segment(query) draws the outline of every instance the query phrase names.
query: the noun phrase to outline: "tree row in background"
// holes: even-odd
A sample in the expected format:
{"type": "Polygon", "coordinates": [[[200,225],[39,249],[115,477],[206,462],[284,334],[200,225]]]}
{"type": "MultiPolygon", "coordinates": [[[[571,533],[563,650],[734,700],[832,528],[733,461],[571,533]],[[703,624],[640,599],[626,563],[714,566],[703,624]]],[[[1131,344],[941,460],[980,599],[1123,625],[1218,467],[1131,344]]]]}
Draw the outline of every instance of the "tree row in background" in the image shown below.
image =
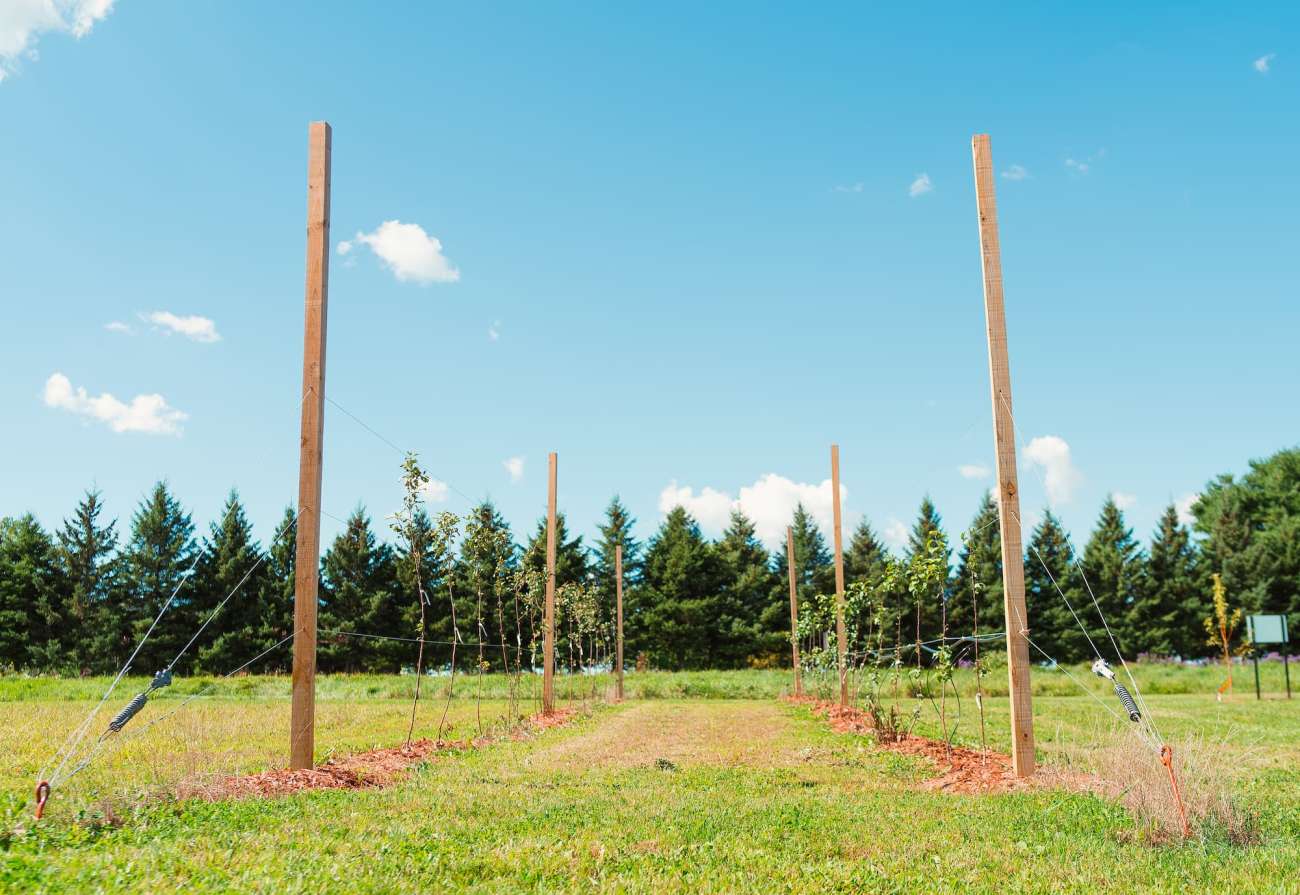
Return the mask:
{"type": "MultiPolygon", "coordinates": [[[[100,494],[90,491],[56,531],[47,533],[32,515],[0,519],[0,668],[82,674],[115,672],[173,594],[173,601],[133,664],[137,674],[167,666],[227,594],[236,594],[177,666],[180,672],[225,673],[271,649],[257,669],[286,668],[289,652],[272,648],[292,633],[296,517],[289,508],[266,545],[258,543],[237,494],[232,491],[217,521],[202,535],[165,483],[160,483],[143,499],[123,533],[105,514],[100,494]]],[[[1030,635],[1043,652],[1065,662],[1092,657],[1076,614],[1100,644],[1103,615],[1126,655],[1209,656],[1202,620],[1211,612],[1210,575],[1219,573],[1233,602],[1248,612],[1283,612],[1300,617],[1300,448],[1252,463],[1247,475],[1214,478],[1192,508],[1195,528],[1184,527],[1174,506],[1166,508],[1147,546],[1140,544],[1116,503],[1108,498],[1082,551],[1077,554],[1059,520],[1049,510],[1026,536],[1025,579],[1030,635]]],[[[607,657],[613,626],[615,547],[624,548],[626,661],[672,669],[768,666],[786,662],[790,627],[785,546],[769,554],[747,517],[736,511],[719,540],[709,540],[686,509],[674,508],[645,544],[633,538],[633,520],[617,497],[610,502],[593,544],[571,533],[562,513],[557,524],[557,582],[564,608],[557,629],[559,663],[607,657]]],[[[323,671],[395,671],[412,662],[421,587],[427,600],[425,635],[444,668],[456,644],[458,666],[493,668],[539,662],[540,592],[545,562],[545,519],[519,545],[502,515],[486,500],[461,520],[455,542],[439,542],[428,514],[417,513],[415,542],[437,547],[412,552],[387,544],[364,509],[357,508],[321,559],[319,668],[323,671]]],[[[866,520],[847,535],[846,582],[881,596],[873,623],[891,626],[907,642],[1002,629],[1001,547],[996,503],[987,493],[961,536],[951,540],[933,503],[926,497],[901,554],[890,552],[866,520]],[[899,573],[936,542],[955,545],[932,593],[909,594],[899,573]]],[[[817,638],[833,646],[833,560],[824,535],[801,505],[792,517],[801,607],[824,622],[817,638]]],[[[867,621],[850,619],[852,630],[866,630],[867,621]]]]}

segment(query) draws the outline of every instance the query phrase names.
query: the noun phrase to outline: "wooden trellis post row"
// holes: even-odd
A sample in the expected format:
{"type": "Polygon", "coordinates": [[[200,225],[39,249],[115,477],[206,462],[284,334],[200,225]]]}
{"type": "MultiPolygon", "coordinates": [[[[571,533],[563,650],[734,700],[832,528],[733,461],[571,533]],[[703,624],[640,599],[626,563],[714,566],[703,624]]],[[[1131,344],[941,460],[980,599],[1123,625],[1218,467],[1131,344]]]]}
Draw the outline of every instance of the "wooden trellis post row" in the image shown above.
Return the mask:
{"type": "Polygon", "coordinates": [[[793,536],[793,527],[787,526],[787,557],[790,609],[791,629],[792,666],[794,677],[794,693],[796,697],[801,696],[802,692],[798,631],[798,609],[796,564],[793,536]]]}
{"type": "Polygon", "coordinates": [[[551,452],[548,457],[548,497],[544,621],[543,713],[549,714],[555,711],[554,679],[556,552],[557,453],[551,452]]]}
{"type": "Polygon", "coordinates": [[[832,444],[831,449],[834,561],[836,596],[836,617],[839,677],[840,681],[840,703],[844,708],[849,706],[849,693],[847,663],[847,642],[845,622],[845,581],[842,544],[842,528],[840,494],[839,451],[838,445],[832,444]]]}
{"type": "Polygon", "coordinates": [[[316,657],[323,425],[327,316],[331,155],[331,126],[325,121],[310,123],[309,136],[307,243],[304,334],[303,385],[300,427],[300,470],[296,540],[291,722],[290,727],[290,768],[298,769],[314,766],[314,684],[316,657]]]}
{"type": "Polygon", "coordinates": [[[995,178],[988,135],[975,135],[972,141],[984,290],[998,486],[1005,620],[1007,636],[1013,769],[1020,778],[1033,774],[1035,763],[1028,644],[1028,625],[1025,601],[1023,556],[1009,364],[995,192],[995,178]]]}

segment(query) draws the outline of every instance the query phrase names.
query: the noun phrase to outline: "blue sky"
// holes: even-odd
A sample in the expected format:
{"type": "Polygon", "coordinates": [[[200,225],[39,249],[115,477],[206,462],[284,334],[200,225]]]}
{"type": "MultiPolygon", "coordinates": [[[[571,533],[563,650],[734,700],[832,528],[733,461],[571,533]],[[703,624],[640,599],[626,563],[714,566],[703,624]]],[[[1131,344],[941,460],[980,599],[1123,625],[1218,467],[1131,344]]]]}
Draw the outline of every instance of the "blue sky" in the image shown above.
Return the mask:
{"type": "MultiPolygon", "coordinates": [[[[0,400],[8,418],[0,513],[31,511],[53,526],[93,484],[123,521],[152,482],[164,476],[204,526],[236,484],[263,536],[296,492],[307,122],[327,118],[335,129],[327,394],[448,482],[446,509],[490,495],[523,537],[544,510],[546,451],[560,453],[560,504],[578,530],[590,534],[611,494],[622,494],[647,538],[673,500],[687,503],[712,534],[737,498],[772,538],[797,497],[828,513],[829,443],[841,444],[847,513],[895,536],[928,491],[955,534],[970,521],[993,459],[970,139],[978,131],[993,135],[1025,514],[1030,522],[1050,500],[1081,542],[1107,493],[1119,493],[1144,540],[1165,504],[1194,494],[1210,477],[1297,442],[1298,329],[1296,9],[1100,4],[1083,11],[1028,4],[990,11],[958,4],[888,10],[743,4],[375,6],[101,0],[0,0],[0,295],[0,400]]],[[[324,511],[343,517],[360,502],[381,517],[399,503],[399,454],[331,406],[326,419],[324,511]]]]}

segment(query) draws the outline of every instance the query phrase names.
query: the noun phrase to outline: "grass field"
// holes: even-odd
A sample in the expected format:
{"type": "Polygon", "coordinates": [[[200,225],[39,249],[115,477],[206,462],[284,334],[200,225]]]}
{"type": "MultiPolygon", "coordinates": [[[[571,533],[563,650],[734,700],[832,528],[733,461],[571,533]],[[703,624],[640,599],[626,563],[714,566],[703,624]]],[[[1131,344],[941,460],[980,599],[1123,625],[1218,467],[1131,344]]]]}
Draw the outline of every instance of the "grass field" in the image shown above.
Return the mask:
{"type": "MultiPolygon", "coordinates": [[[[1137,670],[1164,736],[1175,744],[1192,733],[1215,745],[1219,768],[1235,798],[1258,814],[1258,843],[1240,848],[1215,835],[1171,848],[1142,844],[1125,810],[1097,796],[1054,790],[975,796],[942,795],[917,786],[930,771],[919,760],[880,750],[866,737],[833,733],[807,710],[775,699],[790,681],[778,672],[629,675],[629,700],[615,707],[591,701],[589,713],[566,727],[440,754],[389,789],[314,792],[275,800],[179,801],[169,796],[183,783],[283,764],[289,693],[284,678],[239,678],[221,684],[168,719],[119,744],[56,793],[40,826],[30,824],[31,786],[43,762],[102,692],[105,682],[0,678],[0,888],[9,891],[305,891],[928,892],[1300,892],[1300,702],[1273,697],[1257,704],[1248,668],[1241,671],[1238,696],[1216,703],[1214,672],[1156,667],[1137,670]]],[[[408,719],[410,678],[338,677],[319,681],[317,756],[401,743],[408,719]]],[[[1075,762],[1113,735],[1111,717],[1076,687],[1054,696],[1051,672],[1039,672],[1035,713],[1040,758],[1049,763],[1075,762]]],[[[485,677],[481,706],[473,697],[473,678],[458,680],[448,715],[453,739],[466,739],[534,710],[531,690],[511,711],[504,680],[485,677]]],[[[434,680],[417,719],[417,736],[436,732],[445,681],[434,680]]],[[[168,711],[206,682],[184,680],[131,723],[134,727],[168,711]]],[[[999,746],[1008,741],[1006,699],[986,699],[989,740],[999,746]]],[[[979,742],[971,701],[964,698],[959,741],[979,742]]],[[[604,688],[602,678],[562,679],[576,698],[604,688]]],[[[933,734],[932,710],[924,703],[921,726],[933,734]]],[[[120,689],[123,703],[139,686],[131,680],[120,689]]]]}

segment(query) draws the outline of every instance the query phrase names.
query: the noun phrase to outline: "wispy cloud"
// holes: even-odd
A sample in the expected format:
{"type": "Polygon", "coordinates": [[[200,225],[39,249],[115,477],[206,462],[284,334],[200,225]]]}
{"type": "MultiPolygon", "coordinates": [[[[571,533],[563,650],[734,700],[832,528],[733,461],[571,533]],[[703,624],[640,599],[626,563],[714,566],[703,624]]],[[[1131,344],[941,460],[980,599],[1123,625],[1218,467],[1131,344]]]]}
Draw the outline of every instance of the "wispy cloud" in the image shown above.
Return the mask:
{"type": "Polygon", "coordinates": [[[1192,526],[1195,522],[1195,516],[1193,512],[1193,507],[1200,495],[1195,493],[1190,493],[1182,496],[1175,501],[1175,505],[1180,523],[1187,526],[1192,526]]]}
{"type": "Polygon", "coordinates": [[[515,456],[503,461],[503,465],[509,475],[511,482],[516,483],[520,482],[524,476],[525,458],[521,456],[515,456]]]}
{"type": "Polygon", "coordinates": [[[1072,500],[1076,487],[1082,482],[1083,476],[1073,464],[1070,447],[1064,439],[1054,435],[1034,437],[1026,447],[1025,454],[1029,462],[1042,468],[1048,501],[1054,506],[1067,503],[1072,500]]]}
{"type": "Polygon", "coordinates": [[[181,423],[188,418],[187,414],[169,406],[161,394],[139,394],[128,404],[107,393],[91,397],[84,388],[74,388],[67,376],[57,372],[49,377],[44,386],[43,400],[46,406],[67,411],[88,419],[104,423],[117,433],[138,432],[147,434],[180,436],[181,423]]]}
{"type": "Polygon", "coordinates": [[[1276,58],[1276,53],[1268,53],[1254,60],[1253,67],[1259,74],[1268,74],[1271,70],[1272,61],[1276,58]]]}
{"type": "Polygon", "coordinates": [[[1122,510],[1127,510],[1137,505],[1138,499],[1136,495],[1130,493],[1119,491],[1114,491],[1111,495],[1112,499],[1118,508],[1122,510]]]}
{"type": "Polygon", "coordinates": [[[928,173],[923,172],[918,174],[909,186],[909,197],[916,198],[929,193],[933,191],[933,185],[928,173]]]}
{"type": "Polygon", "coordinates": [[[964,464],[958,467],[958,471],[961,476],[966,479],[976,480],[988,478],[991,473],[989,466],[981,464],[964,464]]]}
{"type": "Polygon", "coordinates": [[[115,0],[3,0],[0,4],[0,82],[18,70],[22,58],[34,61],[38,58],[36,46],[41,34],[48,32],[71,34],[77,40],[89,34],[96,22],[101,21],[110,13],[115,0]]]}
{"type": "Polygon", "coordinates": [[[499,341],[500,337],[501,320],[496,320],[489,326],[487,334],[490,341],[494,342],[499,341]]]}
{"type": "Polygon", "coordinates": [[[433,283],[452,283],[460,280],[460,271],[444,256],[441,241],[430,235],[418,224],[390,220],[384,222],[371,233],[358,232],[354,239],[340,241],[337,246],[339,255],[348,255],[359,244],[367,245],[399,281],[410,281],[425,285],[433,283]]]}
{"type": "Polygon", "coordinates": [[[112,321],[104,325],[104,329],[110,332],[125,334],[132,334],[133,330],[131,326],[124,322],[120,321],[112,321]]]}
{"type": "Polygon", "coordinates": [[[864,183],[859,181],[849,184],[841,184],[833,187],[833,191],[837,193],[862,193],[864,190],[864,183]]]}
{"type": "Polygon", "coordinates": [[[140,315],[141,319],[167,332],[180,334],[194,341],[208,343],[219,341],[221,337],[217,331],[213,320],[199,315],[180,316],[168,311],[156,311],[140,315]]]}
{"type": "Polygon", "coordinates": [[[1068,157],[1064,160],[1064,166],[1068,171],[1077,175],[1086,175],[1094,166],[1099,161],[1105,157],[1106,151],[1103,147],[1096,152],[1084,158],[1068,157]]]}
{"type": "Polygon", "coordinates": [[[1012,181],[1021,181],[1030,178],[1030,173],[1026,168],[1018,164],[1013,164],[1001,173],[1001,178],[1012,181]]]}

